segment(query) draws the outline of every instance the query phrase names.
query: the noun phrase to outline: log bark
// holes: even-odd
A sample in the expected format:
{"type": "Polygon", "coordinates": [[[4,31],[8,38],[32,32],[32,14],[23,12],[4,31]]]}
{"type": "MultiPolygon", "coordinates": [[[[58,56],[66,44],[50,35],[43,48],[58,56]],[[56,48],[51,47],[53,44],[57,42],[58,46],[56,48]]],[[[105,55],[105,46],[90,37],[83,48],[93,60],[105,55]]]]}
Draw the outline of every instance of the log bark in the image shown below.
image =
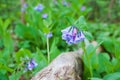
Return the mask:
{"type": "Polygon", "coordinates": [[[42,70],[35,75],[31,80],[82,80],[83,65],[82,62],[80,55],[81,56],[80,54],[83,53],[80,49],[79,51],[71,52],[63,53],[60,55],[55,59],[50,63],[52,64],[50,64],[42,70]]]}

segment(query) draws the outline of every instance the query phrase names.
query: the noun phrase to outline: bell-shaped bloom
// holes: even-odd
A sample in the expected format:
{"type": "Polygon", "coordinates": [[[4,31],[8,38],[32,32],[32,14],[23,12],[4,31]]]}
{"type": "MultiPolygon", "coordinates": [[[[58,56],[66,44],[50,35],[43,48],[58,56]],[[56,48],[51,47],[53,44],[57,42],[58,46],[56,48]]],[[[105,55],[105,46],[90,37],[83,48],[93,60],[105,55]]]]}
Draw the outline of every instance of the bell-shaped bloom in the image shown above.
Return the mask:
{"type": "Polygon", "coordinates": [[[41,12],[44,8],[45,7],[41,4],[38,4],[38,5],[34,7],[34,10],[41,12]]]}
{"type": "Polygon", "coordinates": [[[71,44],[76,44],[81,41],[85,39],[85,37],[82,31],[78,31],[78,29],[76,27],[72,26],[69,27],[61,31],[62,33],[62,39],[67,41],[66,42],[66,43],[71,44]]]}
{"type": "Polygon", "coordinates": [[[26,66],[27,70],[31,70],[30,71],[38,65],[35,61],[36,60],[32,59],[27,63],[27,68],[26,66]]]}

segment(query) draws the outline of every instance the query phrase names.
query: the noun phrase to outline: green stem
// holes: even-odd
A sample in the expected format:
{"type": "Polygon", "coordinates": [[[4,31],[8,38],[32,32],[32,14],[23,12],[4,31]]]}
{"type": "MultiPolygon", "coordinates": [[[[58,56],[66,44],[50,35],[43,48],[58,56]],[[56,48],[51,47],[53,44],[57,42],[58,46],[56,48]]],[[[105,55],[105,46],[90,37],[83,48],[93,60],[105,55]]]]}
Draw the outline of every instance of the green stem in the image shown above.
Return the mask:
{"type": "Polygon", "coordinates": [[[82,50],[83,49],[85,54],[84,54],[87,60],[89,67],[89,69],[91,77],[93,76],[91,63],[90,60],[90,59],[87,54],[87,52],[85,48],[85,44],[83,42],[82,46],[82,50]]]}
{"type": "Polygon", "coordinates": [[[48,65],[50,62],[50,57],[49,46],[49,38],[47,38],[47,53],[48,61],[48,65]]]}

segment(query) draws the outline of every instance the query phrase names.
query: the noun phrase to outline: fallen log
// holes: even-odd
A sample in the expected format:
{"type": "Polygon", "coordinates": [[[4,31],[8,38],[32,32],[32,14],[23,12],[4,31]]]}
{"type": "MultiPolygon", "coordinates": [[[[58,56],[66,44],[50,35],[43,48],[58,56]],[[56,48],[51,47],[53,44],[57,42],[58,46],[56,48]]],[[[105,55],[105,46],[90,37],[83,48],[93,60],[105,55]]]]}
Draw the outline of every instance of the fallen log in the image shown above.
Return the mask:
{"type": "Polygon", "coordinates": [[[82,62],[80,55],[81,56],[80,54],[84,52],[81,52],[81,50],[78,51],[74,52],[69,52],[60,54],[58,57],[53,60],[50,64],[35,75],[31,80],[82,80],[83,65],[82,62]]]}

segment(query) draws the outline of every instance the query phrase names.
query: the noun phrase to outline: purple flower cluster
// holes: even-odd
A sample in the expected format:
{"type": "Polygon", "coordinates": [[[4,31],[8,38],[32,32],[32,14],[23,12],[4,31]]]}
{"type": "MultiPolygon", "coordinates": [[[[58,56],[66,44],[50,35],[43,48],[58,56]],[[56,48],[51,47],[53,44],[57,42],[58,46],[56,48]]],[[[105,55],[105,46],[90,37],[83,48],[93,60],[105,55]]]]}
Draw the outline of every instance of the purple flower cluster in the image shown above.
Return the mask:
{"type": "Polygon", "coordinates": [[[81,11],[83,11],[87,8],[84,6],[83,6],[81,7],[81,11]]]}
{"type": "Polygon", "coordinates": [[[38,64],[34,61],[36,60],[32,59],[27,63],[27,65],[26,69],[31,71],[31,70],[37,66],[38,64]]]}
{"type": "Polygon", "coordinates": [[[41,4],[39,4],[33,8],[35,9],[33,10],[40,11],[41,12],[44,8],[45,7],[41,4]]]}
{"type": "Polygon", "coordinates": [[[45,35],[47,38],[51,38],[53,35],[50,31],[47,35],[46,33],[45,35]]]}
{"type": "Polygon", "coordinates": [[[47,15],[49,14],[45,13],[43,15],[42,13],[42,18],[45,19],[49,16],[47,15]]]}
{"type": "Polygon", "coordinates": [[[75,44],[85,39],[85,37],[82,31],[78,31],[78,29],[76,27],[72,26],[69,27],[61,31],[62,33],[62,39],[67,41],[66,42],[66,43],[71,44],[75,44]]]}
{"type": "MultiPolygon", "coordinates": [[[[38,4],[38,5],[34,7],[34,10],[41,12],[44,8],[44,7],[42,4],[38,4]]],[[[42,13],[42,18],[45,19],[49,16],[47,15],[49,14],[45,13],[43,15],[42,13]]]]}

